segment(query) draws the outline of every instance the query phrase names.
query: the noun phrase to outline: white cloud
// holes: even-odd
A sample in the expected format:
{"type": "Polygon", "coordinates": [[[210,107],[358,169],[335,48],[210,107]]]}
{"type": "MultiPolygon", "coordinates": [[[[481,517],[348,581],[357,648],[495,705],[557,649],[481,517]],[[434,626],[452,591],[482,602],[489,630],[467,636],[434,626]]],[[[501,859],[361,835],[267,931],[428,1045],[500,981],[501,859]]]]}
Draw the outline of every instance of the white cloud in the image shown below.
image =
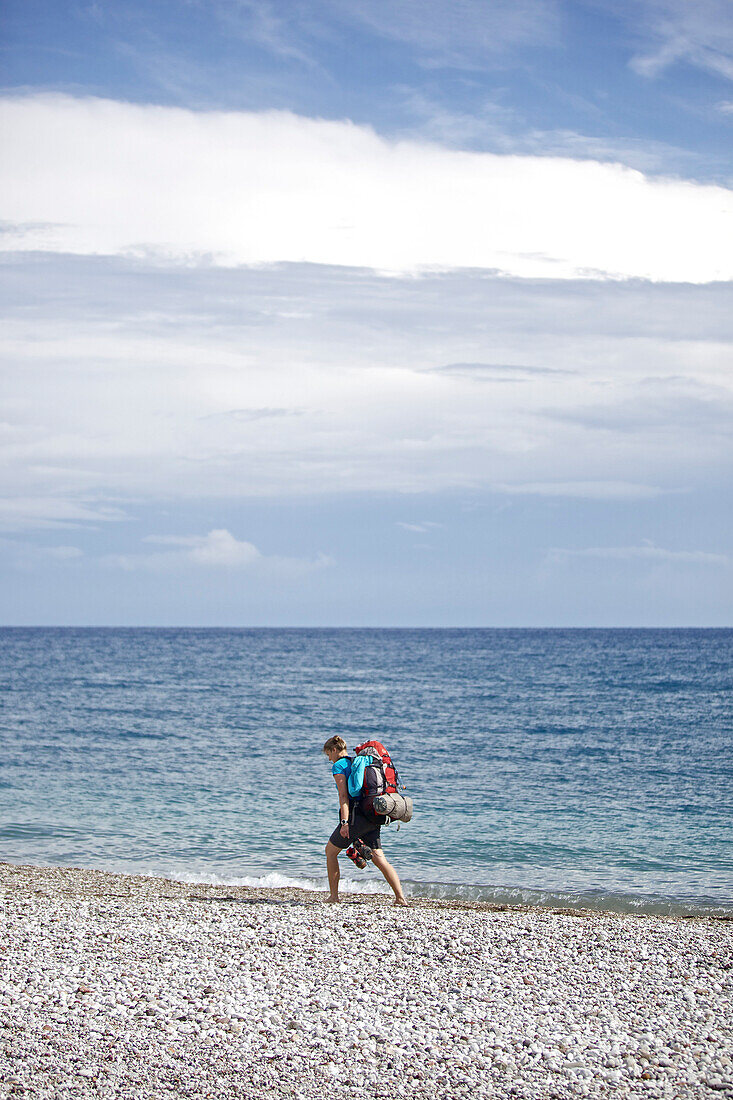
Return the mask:
{"type": "Polygon", "coordinates": [[[68,561],[75,560],[83,556],[83,551],[78,547],[71,545],[59,545],[59,546],[47,548],[42,552],[55,559],[61,561],[68,561]]]}
{"type": "MultiPolygon", "coordinates": [[[[125,519],[125,512],[117,507],[101,502],[50,495],[30,497],[20,496],[0,498],[0,529],[9,531],[30,529],[86,527],[125,519]]],[[[48,471],[38,471],[45,475],[44,482],[48,475],[48,471]]]]}
{"type": "Polygon", "coordinates": [[[302,118],[285,112],[204,112],[50,95],[2,99],[3,165],[0,181],[4,219],[23,228],[6,236],[10,249],[40,248],[84,254],[136,253],[148,261],[165,258],[230,265],[296,261],[365,267],[394,272],[463,268],[493,269],[521,277],[607,277],[699,282],[733,279],[732,191],[680,180],[651,179],[620,165],[557,157],[513,156],[461,152],[426,143],[387,141],[364,126],[302,118]]]}
{"type": "MultiPolygon", "coordinates": [[[[13,257],[0,266],[0,292],[8,315],[2,329],[3,419],[0,423],[0,522],[14,530],[66,525],[104,528],[165,502],[171,510],[203,501],[216,502],[217,527],[234,529],[225,501],[366,493],[436,493],[493,489],[507,496],[639,501],[682,490],[716,492],[730,482],[733,323],[728,286],[668,287],[636,283],[536,283],[463,273],[409,279],[381,278],[365,272],[304,266],[260,269],[153,270],[129,261],[93,258],[13,257]]],[[[180,564],[192,550],[214,555],[213,545],[147,546],[180,564]]],[[[422,526],[422,508],[411,504],[405,520],[422,526]]]]}
{"type": "Polygon", "coordinates": [[[236,5],[223,0],[208,0],[208,7],[230,37],[243,38],[249,45],[254,41],[281,59],[297,61],[313,69],[316,64],[313,56],[325,40],[329,42],[364,32],[408,46],[416,60],[430,67],[442,65],[465,68],[489,64],[519,45],[545,45],[556,41],[559,21],[557,0],[474,0],[358,0],[321,0],[317,3],[292,4],[267,0],[237,0],[236,5]]]}
{"type": "Polygon", "coordinates": [[[424,521],[420,523],[411,523],[398,521],[395,525],[401,528],[412,533],[417,533],[424,534],[434,529],[443,527],[442,524],[432,521],[424,521]]]}
{"type": "MultiPolygon", "coordinates": [[[[316,63],[301,45],[298,22],[299,8],[290,8],[286,5],[273,3],[268,0],[240,0],[235,4],[220,0],[209,0],[208,6],[212,13],[221,23],[227,37],[240,38],[249,44],[254,42],[268,50],[280,59],[297,61],[311,69],[316,63]]],[[[307,11],[305,21],[312,17],[312,12],[307,11]]]]}
{"type": "Polygon", "coordinates": [[[118,554],[106,555],[102,560],[102,564],[128,571],[142,570],[158,572],[178,571],[193,567],[218,570],[241,571],[257,570],[258,574],[294,578],[333,565],[335,561],[330,556],[320,553],[311,559],[296,558],[274,555],[264,555],[250,542],[238,539],[226,529],[214,529],[204,536],[147,536],[143,541],[167,548],[151,553],[118,554]]]}
{"type": "Polygon", "coordinates": [[[474,67],[519,45],[544,45],[555,40],[559,24],[557,5],[553,0],[492,0],[491,5],[482,0],[402,0],[352,0],[347,6],[337,2],[335,7],[338,14],[358,19],[382,36],[406,43],[418,50],[429,64],[462,67],[474,67]]]}
{"type": "Polygon", "coordinates": [[[437,373],[446,375],[461,376],[475,381],[498,382],[526,382],[531,381],[539,376],[553,375],[567,375],[574,372],[562,369],[508,363],[504,364],[492,363],[451,363],[431,368],[437,373]]]}
{"type": "Polygon", "coordinates": [[[498,491],[510,494],[604,500],[638,500],[647,499],[660,495],[664,490],[658,487],[636,482],[630,482],[599,480],[574,480],[559,482],[546,481],[522,483],[503,483],[496,486],[498,491]]]}
{"type": "Polygon", "coordinates": [[[185,555],[192,563],[205,566],[218,566],[230,568],[246,568],[261,558],[261,554],[251,542],[237,540],[227,529],[214,529],[204,537],[148,536],[145,541],[186,548],[185,555]]]}
{"type": "MultiPolygon", "coordinates": [[[[685,62],[727,79],[733,79],[733,22],[729,0],[645,0],[634,9],[633,24],[635,33],[642,33],[651,40],[647,48],[640,50],[631,60],[631,67],[642,75],[653,78],[677,62],[685,62]]],[[[612,10],[617,13],[619,6],[612,4],[612,10]]]]}
{"type": "MultiPolygon", "coordinates": [[[[488,99],[468,112],[457,110],[427,96],[422,89],[407,87],[402,90],[404,106],[416,123],[410,134],[450,148],[475,149],[508,155],[553,157],[577,160],[590,160],[624,165],[649,175],[688,178],[710,182],[727,181],[727,163],[699,151],[648,137],[620,136],[562,128],[540,129],[532,125],[523,112],[488,99]]],[[[594,117],[597,108],[593,102],[583,100],[584,111],[594,117]]],[[[725,104],[719,104],[716,109],[725,111],[725,104]]],[[[595,119],[595,125],[601,126],[601,119],[595,119]]]]}
{"type": "Polygon", "coordinates": [[[579,549],[568,549],[554,548],[548,553],[552,560],[562,560],[580,558],[593,558],[607,560],[632,561],[640,560],[652,562],[671,562],[676,563],[721,566],[730,565],[731,559],[728,555],[697,550],[673,550],[659,547],[648,541],[641,545],[618,547],[594,547],[579,549]]]}
{"type": "Polygon", "coordinates": [[[52,561],[62,563],[74,562],[84,557],[84,552],[78,547],[74,545],[41,546],[14,538],[0,538],[0,551],[8,555],[11,563],[15,567],[25,570],[29,570],[52,561]]]}

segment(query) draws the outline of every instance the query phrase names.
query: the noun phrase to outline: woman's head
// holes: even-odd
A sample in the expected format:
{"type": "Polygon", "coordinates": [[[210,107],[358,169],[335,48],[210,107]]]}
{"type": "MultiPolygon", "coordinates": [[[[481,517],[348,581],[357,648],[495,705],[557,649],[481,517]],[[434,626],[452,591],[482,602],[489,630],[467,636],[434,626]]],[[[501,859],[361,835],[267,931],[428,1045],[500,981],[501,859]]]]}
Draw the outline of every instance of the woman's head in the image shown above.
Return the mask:
{"type": "Polygon", "coordinates": [[[333,754],[336,758],[347,753],[347,743],[342,737],[335,735],[328,739],[325,743],[322,750],[329,758],[333,754]]]}

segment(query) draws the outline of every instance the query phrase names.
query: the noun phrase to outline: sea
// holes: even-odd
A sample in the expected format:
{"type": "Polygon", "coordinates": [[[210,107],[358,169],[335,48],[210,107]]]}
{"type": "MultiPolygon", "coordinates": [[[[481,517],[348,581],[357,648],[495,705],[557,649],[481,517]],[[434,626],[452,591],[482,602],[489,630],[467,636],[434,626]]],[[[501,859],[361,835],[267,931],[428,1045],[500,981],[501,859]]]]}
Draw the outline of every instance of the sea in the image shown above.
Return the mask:
{"type": "MultiPolygon", "coordinates": [[[[97,868],[197,882],[326,889],[324,846],[339,817],[336,788],[321,745],[339,733],[351,747],[372,738],[386,744],[416,805],[412,822],[383,829],[383,845],[410,896],[657,914],[733,916],[733,629],[186,629],[8,628],[0,630],[0,860],[10,863],[97,868]]],[[[388,888],[373,866],[361,872],[342,856],[344,890],[381,893],[388,888]]]]}

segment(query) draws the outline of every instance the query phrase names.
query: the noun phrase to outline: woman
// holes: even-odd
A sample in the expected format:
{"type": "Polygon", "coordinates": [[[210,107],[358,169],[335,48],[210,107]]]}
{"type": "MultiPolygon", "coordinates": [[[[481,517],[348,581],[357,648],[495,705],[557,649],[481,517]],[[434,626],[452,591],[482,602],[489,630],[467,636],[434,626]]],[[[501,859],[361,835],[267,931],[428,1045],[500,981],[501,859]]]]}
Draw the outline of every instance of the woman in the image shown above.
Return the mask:
{"type": "Polygon", "coordinates": [[[339,853],[348,847],[355,840],[360,839],[372,849],[372,861],[382,874],[394,892],[396,905],[407,906],[398,875],[383,853],[380,836],[381,821],[377,816],[364,813],[356,806],[350,821],[350,801],[348,791],[348,779],[352,762],[348,755],[346,741],[337,735],[327,740],[322,749],[332,766],[332,771],[338,791],[340,812],[339,826],[333,832],[325,848],[330,895],[329,903],[339,903],[338,891],[340,875],[338,860],[339,853]]]}

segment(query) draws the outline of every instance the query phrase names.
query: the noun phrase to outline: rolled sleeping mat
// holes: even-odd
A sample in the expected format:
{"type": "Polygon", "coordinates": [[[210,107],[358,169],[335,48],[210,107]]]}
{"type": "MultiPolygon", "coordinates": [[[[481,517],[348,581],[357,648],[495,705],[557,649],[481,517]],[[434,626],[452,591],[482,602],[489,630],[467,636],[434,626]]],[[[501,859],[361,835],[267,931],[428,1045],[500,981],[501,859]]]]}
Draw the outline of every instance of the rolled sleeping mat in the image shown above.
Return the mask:
{"type": "Polygon", "coordinates": [[[404,822],[409,822],[413,815],[413,801],[411,797],[407,796],[398,796],[404,804],[403,814],[400,820],[404,822]]]}
{"type": "Polygon", "coordinates": [[[390,793],[375,797],[373,805],[374,811],[379,814],[384,814],[394,821],[410,822],[413,814],[413,802],[411,798],[397,793],[390,793]]]}

